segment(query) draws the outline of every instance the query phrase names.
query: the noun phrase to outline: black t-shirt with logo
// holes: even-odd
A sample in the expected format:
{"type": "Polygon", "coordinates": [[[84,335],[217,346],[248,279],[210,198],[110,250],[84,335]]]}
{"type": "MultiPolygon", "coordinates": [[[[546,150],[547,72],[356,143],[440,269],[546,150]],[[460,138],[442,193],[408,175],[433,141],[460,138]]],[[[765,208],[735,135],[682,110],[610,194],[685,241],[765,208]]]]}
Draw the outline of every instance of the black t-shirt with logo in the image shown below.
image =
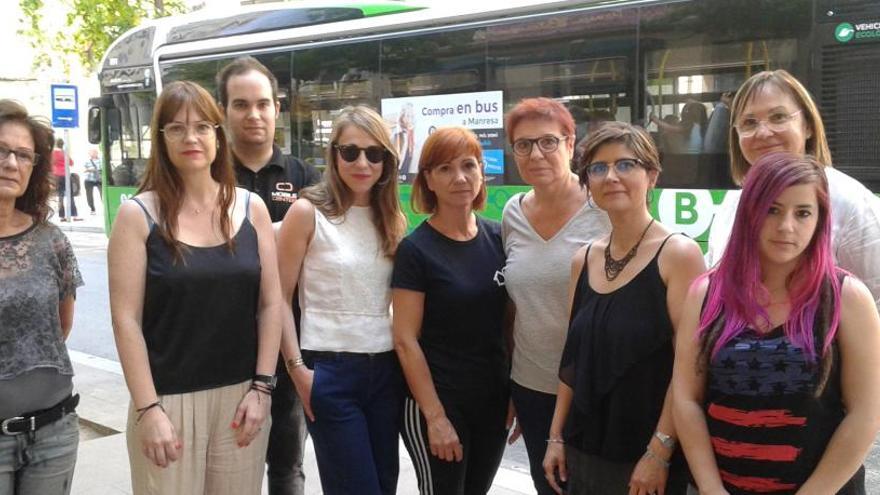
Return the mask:
{"type": "Polygon", "coordinates": [[[469,241],[457,241],[444,236],[425,221],[401,242],[397,250],[391,286],[425,293],[423,319],[419,342],[426,358],[437,392],[488,399],[487,395],[506,392],[509,370],[504,343],[502,324],[507,297],[502,270],[505,264],[500,224],[477,217],[478,234],[469,241]]]}
{"type": "Polygon", "coordinates": [[[266,205],[273,223],[281,221],[289,208],[298,197],[299,191],[303,188],[318,182],[321,177],[319,172],[313,167],[292,156],[284,155],[278,145],[273,145],[273,155],[264,167],[255,172],[242,165],[237,158],[233,156],[237,181],[240,186],[260,196],[266,205]]]}

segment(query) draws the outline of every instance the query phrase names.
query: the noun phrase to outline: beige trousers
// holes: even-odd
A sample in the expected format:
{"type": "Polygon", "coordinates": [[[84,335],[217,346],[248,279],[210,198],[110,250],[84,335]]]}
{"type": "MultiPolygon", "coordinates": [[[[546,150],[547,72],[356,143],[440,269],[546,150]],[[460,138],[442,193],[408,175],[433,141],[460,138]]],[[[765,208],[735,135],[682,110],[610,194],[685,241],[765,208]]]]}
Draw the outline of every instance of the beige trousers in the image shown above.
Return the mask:
{"type": "Polygon", "coordinates": [[[181,458],[164,469],[155,465],[143,454],[135,427],[136,412],[130,404],[126,436],[130,461],[133,495],[260,495],[271,419],[267,419],[260,432],[249,446],[242,448],[237,446],[231,425],[238,405],[251,384],[250,380],[243,383],[197,392],[161,396],[160,400],[182,443],[181,458]]]}

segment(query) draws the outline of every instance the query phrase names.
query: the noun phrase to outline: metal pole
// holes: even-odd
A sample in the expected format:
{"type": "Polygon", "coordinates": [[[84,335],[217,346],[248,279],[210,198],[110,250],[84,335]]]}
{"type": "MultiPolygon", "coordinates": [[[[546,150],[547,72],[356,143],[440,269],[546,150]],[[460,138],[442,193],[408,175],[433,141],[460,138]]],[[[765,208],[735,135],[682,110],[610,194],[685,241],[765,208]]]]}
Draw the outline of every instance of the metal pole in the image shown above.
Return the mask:
{"type": "Polygon", "coordinates": [[[64,200],[66,204],[66,214],[69,221],[73,222],[73,208],[72,210],[73,201],[71,185],[70,168],[71,164],[69,152],[70,143],[69,136],[69,129],[65,128],[64,133],[64,137],[65,145],[63,149],[64,155],[65,185],[65,196],[64,200]]]}

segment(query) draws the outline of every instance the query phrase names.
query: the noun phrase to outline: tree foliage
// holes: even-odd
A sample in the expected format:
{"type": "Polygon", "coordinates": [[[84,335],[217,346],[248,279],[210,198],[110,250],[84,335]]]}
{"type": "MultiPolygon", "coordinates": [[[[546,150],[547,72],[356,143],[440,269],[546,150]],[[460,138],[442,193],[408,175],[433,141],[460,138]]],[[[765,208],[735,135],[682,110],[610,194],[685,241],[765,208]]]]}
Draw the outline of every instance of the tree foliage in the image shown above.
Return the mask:
{"type": "Polygon", "coordinates": [[[43,11],[46,0],[18,0],[24,16],[20,33],[29,37],[32,45],[39,52],[33,64],[38,68],[59,64],[69,73],[69,56],[78,57],[83,67],[90,72],[95,70],[110,44],[126,31],[138,25],[144,20],[182,13],[186,11],[184,0],[61,0],[68,10],[65,19],[65,28],[52,35],[48,34],[44,26],[43,11]],[[64,55],[60,60],[52,60],[51,53],[64,55]]]}

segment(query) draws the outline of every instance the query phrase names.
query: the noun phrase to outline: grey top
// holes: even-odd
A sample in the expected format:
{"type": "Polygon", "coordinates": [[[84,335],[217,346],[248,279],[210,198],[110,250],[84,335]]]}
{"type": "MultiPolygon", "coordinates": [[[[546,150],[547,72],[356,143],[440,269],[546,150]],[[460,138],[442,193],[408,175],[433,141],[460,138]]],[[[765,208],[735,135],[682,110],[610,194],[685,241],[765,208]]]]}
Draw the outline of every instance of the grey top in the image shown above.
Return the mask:
{"type": "Polygon", "coordinates": [[[525,193],[513,195],[504,208],[502,222],[502,235],[507,260],[504,272],[507,291],[516,306],[514,329],[514,348],[511,377],[518,385],[541,392],[556,394],[560,359],[566,336],[569,316],[568,291],[572,257],[580,247],[610,231],[610,223],[605,212],[587,203],[549,240],[543,239],[534,229],[523,212],[521,203],[525,193]]]}
{"type": "MultiPolygon", "coordinates": [[[[71,246],[65,235],[55,226],[45,222],[36,224],[23,232],[12,236],[0,238],[0,328],[0,380],[9,380],[37,368],[52,368],[62,375],[73,376],[73,371],[60,329],[59,308],[60,301],[75,294],[76,288],[84,284],[71,246]]],[[[0,403],[10,398],[0,396],[0,403]]]]}

